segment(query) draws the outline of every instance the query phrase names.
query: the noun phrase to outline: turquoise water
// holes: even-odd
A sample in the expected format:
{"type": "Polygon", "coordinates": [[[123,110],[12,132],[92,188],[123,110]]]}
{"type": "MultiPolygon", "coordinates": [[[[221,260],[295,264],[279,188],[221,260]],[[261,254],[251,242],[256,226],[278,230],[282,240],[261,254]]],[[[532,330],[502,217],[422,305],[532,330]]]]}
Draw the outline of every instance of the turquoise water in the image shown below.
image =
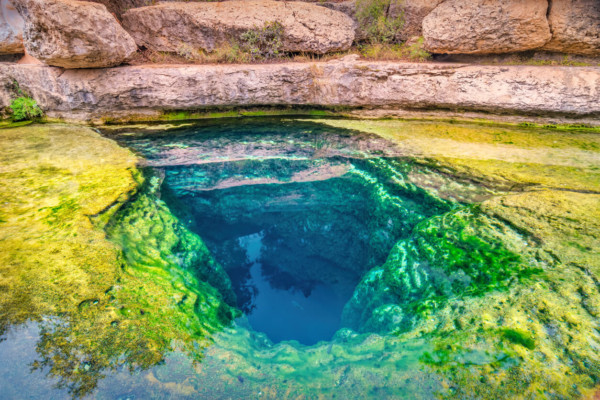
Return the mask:
{"type": "MultiPolygon", "coordinates": [[[[532,186],[533,206],[509,203],[527,192],[528,186],[508,182],[509,176],[489,178],[475,175],[476,164],[455,167],[451,158],[427,158],[378,135],[333,127],[318,120],[254,119],[211,121],[173,126],[117,127],[102,134],[138,155],[137,187],[120,206],[88,216],[119,253],[116,278],[101,285],[100,293],[77,301],[77,312],[59,312],[61,303],[48,295],[49,311],[40,317],[28,317],[28,305],[14,297],[21,323],[12,325],[8,308],[0,317],[0,398],[183,399],[516,398],[527,390],[527,398],[580,398],[598,383],[600,374],[595,351],[598,337],[593,255],[587,265],[567,251],[556,251],[553,247],[573,243],[585,256],[594,249],[580,231],[571,239],[563,239],[562,227],[551,226],[556,242],[548,241],[539,216],[523,214],[531,208],[548,210],[541,196],[550,186],[532,186]],[[561,383],[566,370],[572,375],[567,388],[561,383]],[[560,260],[563,253],[573,257],[570,265],[560,260]]],[[[50,284],[57,285],[66,277],[50,274],[50,284]]],[[[556,208],[568,200],[551,200],[556,208]]]]}
{"type": "Polygon", "coordinates": [[[386,151],[383,143],[338,132],[333,134],[311,123],[285,123],[265,120],[259,123],[199,126],[172,131],[167,138],[159,134],[119,136],[118,140],[147,159],[148,173],[160,178],[162,198],[189,228],[201,237],[216,260],[227,272],[236,295],[236,304],[254,330],[264,333],[275,343],[291,339],[307,346],[329,340],[348,321],[342,321],[343,310],[364,274],[372,268],[383,263],[393,245],[422,219],[452,207],[422,191],[413,193],[393,186],[388,180],[411,166],[411,161],[404,158],[378,157],[375,164],[371,158],[386,151]],[[386,195],[397,192],[391,202],[376,191],[385,191],[386,195]]]}

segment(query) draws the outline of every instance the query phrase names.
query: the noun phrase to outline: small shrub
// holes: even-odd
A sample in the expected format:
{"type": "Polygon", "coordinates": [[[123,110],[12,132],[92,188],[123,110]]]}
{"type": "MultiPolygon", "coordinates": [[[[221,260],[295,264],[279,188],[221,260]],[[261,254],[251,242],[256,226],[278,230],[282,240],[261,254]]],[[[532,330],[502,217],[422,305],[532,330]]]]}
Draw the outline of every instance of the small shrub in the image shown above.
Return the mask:
{"type": "Polygon", "coordinates": [[[361,54],[364,58],[374,60],[406,60],[406,52],[402,46],[394,44],[387,44],[375,43],[377,44],[372,44],[361,46],[360,49],[361,54]]]}
{"type": "Polygon", "coordinates": [[[408,54],[409,59],[416,61],[425,61],[431,59],[431,54],[423,49],[424,38],[420,37],[417,41],[407,46],[408,54]]]}
{"type": "Polygon", "coordinates": [[[43,116],[43,112],[35,100],[29,97],[25,96],[20,96],[12,101],[9,107],[12,111],[12,118],[14,121],[31,120],[42,117],[43,116]]]}
{"type": "Polygon", "coordinates": [[[366,34],[368,40],[371,44],[380,43],[384,44],[394,42],[398,34],[404,26],[404,21],[403,14],[393,19],[389,15],[391,6],[396,0],[357,0],[356,5],[356,17],[358,21],[360,29],[366,34]]]}
{"type": "Polygon", "coordinates": [[[189,61],[195,61],[199,59],[200,55],[199,51],[192,46],[186,43],[181,43],[177,50],[177,55],[184,58],[189,61]]]}
{"type": "Polygon", "coordinates": [[[240,37],[240,46],[241,50],[249,54],[250,58],[253,60],[268,59],[277,58],[281,56],[282,41],[284,30],[283,26],[278,22],[266,22],[262,28],[257,28],[246,31],[240,37]]]}
{"type": "Polygon", "coordinates": [[[363,57],[367,59],[378,60],[407,60],[420,62],[429,60],[432,55],[423,49],[423,38],[420,39],[411,44],[406,43],[402,44],[385,44],[379,43],[363,45],[359,47],[360,52],[363,57]]]}

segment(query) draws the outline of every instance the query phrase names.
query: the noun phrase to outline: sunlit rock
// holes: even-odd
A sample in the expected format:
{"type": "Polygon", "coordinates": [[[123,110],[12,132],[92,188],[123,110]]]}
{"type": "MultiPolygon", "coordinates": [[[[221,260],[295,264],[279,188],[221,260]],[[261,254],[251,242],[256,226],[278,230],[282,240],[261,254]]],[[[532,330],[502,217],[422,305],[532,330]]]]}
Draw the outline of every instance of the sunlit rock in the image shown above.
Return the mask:
{"type": "Polygon", "coordinates": [[[212,51],[217,47],[228,43],[232,40],[239,41],[244,33],[254,29],[259,36],[266,23],[278,22],[283,29],[281,37],[274,40],[281,41],[281,50],[289,52],[304,52],[320,54],[336,51],[347,50],[352,44],[354,37],[354,22],[345,14],[311,4],[300,2],[286,2],[263,0],[245,1],[173,3],[164,3],[159,5],[132,9],[123,15],[123,25],[135,39],[137,44],[158,51],[177,52],[182,50],[182,46],[198,50],[212,51]]]}
{"type": "Polygon", "coordinates": [[[119,65],[137,51],[134,40],[125,32],[116,19],[106,10],[105,6],[89,2],[70,0],[21,0],[16,5],[25,22],[24,37],[25,47],[30,55],[49,65],[67,68],[91,68],[110,67],[119,65]]]}

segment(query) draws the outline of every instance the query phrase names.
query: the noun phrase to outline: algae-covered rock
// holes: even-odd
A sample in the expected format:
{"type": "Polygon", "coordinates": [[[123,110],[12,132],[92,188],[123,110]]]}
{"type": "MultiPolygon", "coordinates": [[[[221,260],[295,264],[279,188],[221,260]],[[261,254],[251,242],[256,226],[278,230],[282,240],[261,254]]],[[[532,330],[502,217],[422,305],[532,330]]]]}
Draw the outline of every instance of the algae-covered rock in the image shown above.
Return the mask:
{"type": "Polygon", "coordinates": [[[416,226],[410,241],[403,240],[398,243],[383,266],[375,268],[364,278],[345,310],[346,323],[367,330],[396,330],[405,341],[426,336],[435,349],[422,353],[421,362],[445,377],[449,391],[439,393],[444,398],[488,398],[537,397],[539,393],[560,398],[581,398],[598,384],[600,334],[597,330],[600,307],[598,292],[598,264],[600,260],[600,218],[598,136],[590,133],[478,125],[409,123],[397,121],[331,121],[325,123],[377,133],[395,142],[399,149],[412,149],[429,168],[486,186],[492,190],[480,204],[432,218],[416,226]]]}
{"type": "MultiPolygon", "coordinates": [[[[15,148],[0,157],[0,227],[0,316],[5,330],[29,318],[39,322],[38,360],[32,366],[48,372],[75,395],[89,394],[106,374],[99,397],[121,397],[124,391],[146,398],[254,398],[329,398],[540,398],[581,399],[598,386],[600,299],[598,284],[600,277],[600,176],[598,172],[599,137],[583,130],[537,129],[496,125],[406,121],[315,120],[311,124],[324,127],[320,131],[304,123],[296,132],[279,138],[264,121],[255,122],[263,129],[250,139],[239,133],[252,130],[248,123],[238,131],[224,124],[219,134],[193,136],[199,143],[189,146],[174,132],[138,138],[125,134],[156,168],[142,184],[131,154],[88,129],[54,125],[34,126],[0,131],[0,142],[15,148]],[[341,186],[348,182],[353,196],[364,189],[373,218],[368,245],[388,255],[365,274],[345,312],[345,322],[363,333],[341,328],[330,341],[307,347],[291,340],[273,344],[263,333],[252,331],[244,317],[221,331],[236,314],[227,303],[230,284],[204,244],[202,229],[197,235],[188,230],[189,214],[177,211],[167,185],[177,192],[197,195],[203,189],[239,192],[217,212],[232,215],[265,206],[241,202],[243,184],[312,187],[309,198],[317,205],[319,181],[339,180],[327,194],[341,206],[344,195],[352,207],[359,207],[365,196],[354,202],[341,186]],[[247,159],[224,162],[237,149],[248,153],[247,159]],[[287,154],[287,162],[259,160],[283,153],[287,154]],[[167,166],[179,156],[187,163],[169,171],[167,166]],[[138,372],[132,376],[122,371],[124,365],[138,372]],[[193,162],[217,164],[202,169],[193,162]],[[106,228],[110,241],[99,228],[106,228]]],[[[317,226],[327,216],[323,212],[311,220],[306,232],[318,238],[322,233],[317,226]]],[[[298,205],[298,196],[270,198],[272,206],[298,205]]],[[[291,222],[281,228],[290,232],[295,228],[291,222]]],[[[327,250],[318,243],[313,252],[327,250]]]]}
{"type": "Polygon", "coordinates": [[[506,289],[520,281],[542,271],[534,260],[527,260],[526,239],[501,221],[490,219],[476,207],[468,207],[430,218],[415,227],[408,239],[399,241],[392,250],[385,264],[370,271],[359,285],[344,311],[343,324],[359,331],[376,331],[382,327],[397,331],[404,331],[412,328],[414,323],[423,313],[427,313],[455,297],[469,295],[481,295],[487,292],[506,289]],[[392,325],[383,321],[395,321],[392,325]]]}
{"type": "Polygon", "coordinates": [[[34,364],[34,368],[43,368],[75,396],[82,396],[92,391],[108,370],[120,368],[124,363],[132,369],[152,367],[161,361],[176,340],[198,360],[201,356],[199,351],[209,343],[209,335],[231,321],[232,313],[219,292],[201,279],[213,282],[227,296],[227,280],[208,256],[201,240],[177,225],[177,220],[148,194],[137,194],[134,202],[122,208],[136,193],[140,177],[135,168],[136,158],[128,151],[88,128],[60,125],[31,125],[0,131],[0,141],[7,150],[0,157],[0,285],[0,335],[26,321],[38,321],[41,329],[37,350],[39,358],[34,364]],[[103,229],[111,218],[110,229],[118,244],[128,244],[124,251],[108,239],[103,229]],[[143,237],[144,251],[134,253],[132,249],[143,237]],[[129,224],[120,227],[119,221],[129,224]]]}
{"type": "Polygon", "coordinates": [[[96,229],[90,219],[127,200],[137,186],[131,172],[136,159],[127,151],[89,129],[60,125],[32,125],[26,127],[0,130],[0,140],[6,150],[0,156],[0,196],[3,200],[0,205],[0,266],[3,294],[0,298],[0,332],[11,325],[63,310],[74,310],[81,301],[96,298],[110,287],[117,277],[119,257],[118,249],[106,240],[101,229],[96,229]]]}

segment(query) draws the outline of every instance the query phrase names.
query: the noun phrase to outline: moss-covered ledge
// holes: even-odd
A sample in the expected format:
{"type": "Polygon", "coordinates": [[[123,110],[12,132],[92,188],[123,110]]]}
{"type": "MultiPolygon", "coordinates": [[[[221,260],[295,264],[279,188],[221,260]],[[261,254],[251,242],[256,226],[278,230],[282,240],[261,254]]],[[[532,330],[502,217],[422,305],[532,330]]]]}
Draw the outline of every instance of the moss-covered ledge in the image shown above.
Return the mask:
{"type": "Polygon", "coordinates": [[[485,66],[477,65],[358,61],[352,55],[336,61],[241,65],[143,65],[103,69],[69,70],[44,66],[4,63],[0,65],[0,106],[7,106],[14,95],[15,82],[35,99],[50,117],[74,121],[99,121],[115,119],[151,119],[159,117],[170,111],[200,111],[217,107],[228,109],[268,106],[285,107],[309,106],[330,109],[354,109],[359,108],[382,109],[474,111],[502,114],[520,114],[532,116],[569,116],[577,118],[592,118],[600,115],[600,67],[520,66],[485,66]]]}

